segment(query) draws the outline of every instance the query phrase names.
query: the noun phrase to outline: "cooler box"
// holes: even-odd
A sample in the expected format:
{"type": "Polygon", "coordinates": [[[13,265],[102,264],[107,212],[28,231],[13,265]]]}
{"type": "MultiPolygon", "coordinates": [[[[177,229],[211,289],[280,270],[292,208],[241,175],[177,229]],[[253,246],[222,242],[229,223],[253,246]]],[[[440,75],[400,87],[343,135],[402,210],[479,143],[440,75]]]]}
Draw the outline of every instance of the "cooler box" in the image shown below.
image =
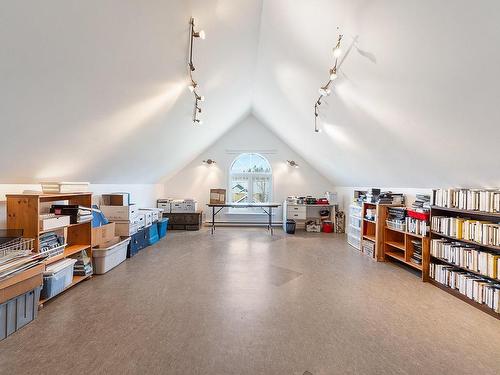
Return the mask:
{"type": "Polygon", "coordinates": [[[148,236],[148,245],[152,245],[159,241],[158,227],[156,224],[148,227],[146,229],[148,236]]]}
{"type": "Polygon", "coordinates": [[[47,267],[44,273],[43,282],[43,288],[41,292],[41,298],[44,299],[51,298],[65,290],[65,289],[71,285],[73,278],[73,268],[77,260],[75,259],[69,258],[54,263],[48,266],[47,267]]]}
{"type": "Polygon", "coordinates": [[[41,286],[34,289],[0,304],[0,341],[13,333],[32,321],[37,317],[38,308],[38,304],[40,297],[41,286]]]}
{"type": "Polygon", "coordinates": [[[93,264],[94,270],[94,274],[103,274],[107,272],[126,260],[127,256],[127,248],[130,241],[129,237],[122,239],[118,237],[113,240],[92,249],[93,264]]]}
{"type": "Polygon", "coordinates": [[[164,219],[160,219],[157,223],[158,230],[158,234],[160,239],[166,236],[167,232],[168,224],[169,219],[167,218],[162,218],[164,219]]]}

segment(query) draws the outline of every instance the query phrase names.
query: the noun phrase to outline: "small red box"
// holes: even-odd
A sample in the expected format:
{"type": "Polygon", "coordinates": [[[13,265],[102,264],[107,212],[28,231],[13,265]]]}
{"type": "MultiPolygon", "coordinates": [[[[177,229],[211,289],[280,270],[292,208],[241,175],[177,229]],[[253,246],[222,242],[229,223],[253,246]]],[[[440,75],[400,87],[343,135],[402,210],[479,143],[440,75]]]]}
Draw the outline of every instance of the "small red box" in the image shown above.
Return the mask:
{"type": "Polygon", "coordinates": [[[423,213],[410,210],[407,211],[408,216],[415,219],[424,221],[428,221],[430,216],[430,214],[428,213],[423,213]]]}

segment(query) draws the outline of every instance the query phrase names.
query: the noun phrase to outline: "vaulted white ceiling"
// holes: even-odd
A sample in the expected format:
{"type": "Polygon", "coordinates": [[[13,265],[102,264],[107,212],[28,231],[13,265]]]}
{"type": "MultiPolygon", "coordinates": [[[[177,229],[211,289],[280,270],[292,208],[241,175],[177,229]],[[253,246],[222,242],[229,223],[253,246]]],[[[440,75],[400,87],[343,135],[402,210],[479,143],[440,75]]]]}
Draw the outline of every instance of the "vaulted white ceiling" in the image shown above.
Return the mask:
{"type": "Polygon", "coordinates": [[[96,183],[142,183],[155,182],[179,169],[251,111],[251,96],[260,24],[261,2],[252,0],[147,0],[96,0],[74,1],[62,0],[28,1],[21,0],[0,2],[0,176],[0,182],[9,183],[36,182],[43,180],[86,180],[96,183]],[[195,127],[192,122],[193,105],[192,94],[187,90],[188,72],[189,20],[192,15],[196,16],[198,25],[206,31],[208,38],[204,41],[197,41],[195,48],[196,77],[205,96],[203,126],[195,127]]]}
{"type": "Polygon", "coordinates": [[[461,0],[446,1],[436,0],[406,1],[382,0],[324,0],[302,1],[272,0],[264,3],[254,104],[255,113],[287,142],[338,186],[366,186],[425,187],[457,185],[468,186],[500,186],[500,177],[497,171],[500,153],[498,146],[500,135],[499,76],[496,72],[500,63],[500,30],[498,24],[500,2],[492,0],[473,2],[461,0]],[[322,134],[313,133],[313,103],[318,97],[317,88],[328,79],[328,69],[333,63],[332,48],[335,44],[338,25],[344,35],[344,58],[334,92],[321,107],[322,134]]]}
{"type": "Polygon", "coordinates": [[[497,175],[500,108],[497,94],[500,35],[496,20],[500,5],[494,0],[476,2],[427,0],[417,2],[386,0],[156,0],[141,2],[131,0],[85,1],[49,0],[43,2],[13,1],[0,3],[0,182],[36,182],[42,180],[88,180],[95,183],[154,183],[182,168],[251,111],[305,159],[336,185],[382,185],[423,187],[453,185],[500,185],[497,175]],[[187,89],[188,20],[193,14],[209,37],[195,46],[196,77],[206,98],[202,126],[192,126],[192,95],[187,89]],[[332,50],[339,26],[344,36],[344,57],[334,91],[321,107],[321,134],[313,133],[313,104],[333,62],[332,50]]]}

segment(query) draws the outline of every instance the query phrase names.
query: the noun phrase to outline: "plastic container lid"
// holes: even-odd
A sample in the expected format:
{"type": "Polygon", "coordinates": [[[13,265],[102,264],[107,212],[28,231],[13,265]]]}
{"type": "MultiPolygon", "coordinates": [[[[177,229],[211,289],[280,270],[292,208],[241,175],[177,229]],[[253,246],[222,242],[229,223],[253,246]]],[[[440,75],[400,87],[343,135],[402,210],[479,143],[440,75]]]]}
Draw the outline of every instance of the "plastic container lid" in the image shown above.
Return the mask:
{"type": "Polygon", "coordinates": [[[51,275],[60,271],[70,266],[74,266],[78,259],[68,258],[59,261],[47,266],[44,275],[51,275]]]}

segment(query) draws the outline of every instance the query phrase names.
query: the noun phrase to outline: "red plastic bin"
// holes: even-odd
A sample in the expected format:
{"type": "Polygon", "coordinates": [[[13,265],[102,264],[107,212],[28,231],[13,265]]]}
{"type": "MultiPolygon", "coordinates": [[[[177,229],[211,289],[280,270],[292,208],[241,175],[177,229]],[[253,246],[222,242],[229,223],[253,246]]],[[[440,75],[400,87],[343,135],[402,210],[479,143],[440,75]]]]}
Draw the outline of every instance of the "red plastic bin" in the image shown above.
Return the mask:
{"type": "Polygon", "coordinates": [[[326,233],[332,233],[334,228],[333,223],[330,221],[323,221],[322,227],[322,231],[326,233]]]}

